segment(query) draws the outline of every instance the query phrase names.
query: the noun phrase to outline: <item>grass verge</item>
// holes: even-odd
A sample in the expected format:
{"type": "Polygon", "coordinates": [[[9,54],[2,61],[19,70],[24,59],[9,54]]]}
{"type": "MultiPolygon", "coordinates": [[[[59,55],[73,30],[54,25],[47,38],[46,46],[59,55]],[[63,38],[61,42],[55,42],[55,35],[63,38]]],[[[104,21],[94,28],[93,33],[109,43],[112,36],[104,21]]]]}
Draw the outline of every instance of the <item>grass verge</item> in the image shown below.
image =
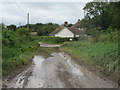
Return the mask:
{"type": "Polygon", "coordinates": [[[103,73],[107,76],[112,77],[113,80],[118,80],[118,71],[120,68],[120,63],[117,62],[119,61],[118,54],[118,44],[116,43],[110,43],[112,42],[106,43],[93,43],[82,41],[81,43],[80,41],[78,42],[65,43],[60,49],[65,52],[69,53],[71,56],[77,60],[82,60],[82,61],[91,65],[98,69],[99,71],[103,73]]]}

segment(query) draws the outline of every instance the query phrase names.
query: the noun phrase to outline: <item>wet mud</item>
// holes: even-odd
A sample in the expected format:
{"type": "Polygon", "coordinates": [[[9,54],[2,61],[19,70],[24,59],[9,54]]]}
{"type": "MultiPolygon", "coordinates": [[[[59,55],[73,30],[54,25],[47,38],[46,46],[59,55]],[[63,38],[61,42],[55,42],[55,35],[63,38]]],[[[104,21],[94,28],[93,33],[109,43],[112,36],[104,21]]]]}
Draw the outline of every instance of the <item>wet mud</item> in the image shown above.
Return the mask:
{"type": "Polygon", "coordinates": [[[9,81],[4,81],[4,83],[7,87],[8,88],[114,88],[115,86],[115,85],[105,81],[95,74],[86,69],[85,69],[81,66],[74,62],[70,56],[63,52],[60,52],[57,47],[55,48],[50,48],[46,47],[48,48],[39,48],[33,60],[33,65],[24,71],[14,77],[14,78],[9,81]]]}

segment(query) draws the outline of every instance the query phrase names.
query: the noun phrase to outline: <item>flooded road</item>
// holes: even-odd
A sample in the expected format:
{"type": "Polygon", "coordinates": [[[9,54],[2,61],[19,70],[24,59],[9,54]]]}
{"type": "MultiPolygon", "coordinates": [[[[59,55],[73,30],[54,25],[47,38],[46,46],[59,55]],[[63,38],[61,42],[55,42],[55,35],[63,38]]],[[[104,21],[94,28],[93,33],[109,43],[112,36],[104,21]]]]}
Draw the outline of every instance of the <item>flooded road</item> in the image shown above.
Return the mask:
{"type": "Polygon", "coordinates": [[[7,89],[8,88],[113,88],[114,86],[114,84],[110,84],[110,83],[105,81],[83,67],[75,63],[69,55],[63,52],[59,52],[58,48],[39,48],[36,55],[33,60],[33,65],[29,68],[18,75],[11,80],[9,81],[6,80],[7,89]]]}

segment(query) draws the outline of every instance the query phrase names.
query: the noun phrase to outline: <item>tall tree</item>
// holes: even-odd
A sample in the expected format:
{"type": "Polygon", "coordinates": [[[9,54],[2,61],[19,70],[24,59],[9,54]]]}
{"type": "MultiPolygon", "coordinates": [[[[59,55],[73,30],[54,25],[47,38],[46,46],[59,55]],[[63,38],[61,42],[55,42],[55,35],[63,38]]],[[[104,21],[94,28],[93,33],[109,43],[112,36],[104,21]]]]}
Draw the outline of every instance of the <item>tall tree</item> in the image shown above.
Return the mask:
{"type": "Polygon", "coordinates": [[[119,29],[120,27],[120,19],[119,21],[120,11],[119,13],[120,9],[120,2],[89,2],[91,3],[87,3],[85,7],[83,9],[85,13],[85,16],[83,20],[81,20],[81,22],[82,26],[86,28],[87,32],[93,32],[91,31],[92,29],[95,30],[107,30],[109,28],[119,29]],[[97,28],[95,29],[93,28],[97,28]]]}

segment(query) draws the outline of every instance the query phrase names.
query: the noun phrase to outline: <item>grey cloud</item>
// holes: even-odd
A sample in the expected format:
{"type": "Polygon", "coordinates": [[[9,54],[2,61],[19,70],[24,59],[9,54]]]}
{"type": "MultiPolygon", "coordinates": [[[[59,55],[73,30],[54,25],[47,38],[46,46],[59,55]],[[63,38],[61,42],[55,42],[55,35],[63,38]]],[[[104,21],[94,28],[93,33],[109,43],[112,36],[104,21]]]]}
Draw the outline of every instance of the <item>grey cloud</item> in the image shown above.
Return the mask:
{"type": "Polygon", "coordinates": [[[82,8],[84,7],[85,3],[70,3],[66,2],[62,3],[48,2],[50,3],[44,2],[46,3],[40,2],[35,2],[19,3],[14,2],[12,3],[3,3],[2,6],[3,4],[2,12],[4,17],[3,17],[5,20],[5,24],[9,24],[13,23],[17,25],[20,21],[23,24],[27,23],[26,22],[26,16],[29,11],[30,15],[30,23],[37,23],[39,22],[46,23],[50,22],[57,23],[61,24],[66,20],[71,23],[75,23],[78,18],[83,18],[83,12],[82,8]]]}

